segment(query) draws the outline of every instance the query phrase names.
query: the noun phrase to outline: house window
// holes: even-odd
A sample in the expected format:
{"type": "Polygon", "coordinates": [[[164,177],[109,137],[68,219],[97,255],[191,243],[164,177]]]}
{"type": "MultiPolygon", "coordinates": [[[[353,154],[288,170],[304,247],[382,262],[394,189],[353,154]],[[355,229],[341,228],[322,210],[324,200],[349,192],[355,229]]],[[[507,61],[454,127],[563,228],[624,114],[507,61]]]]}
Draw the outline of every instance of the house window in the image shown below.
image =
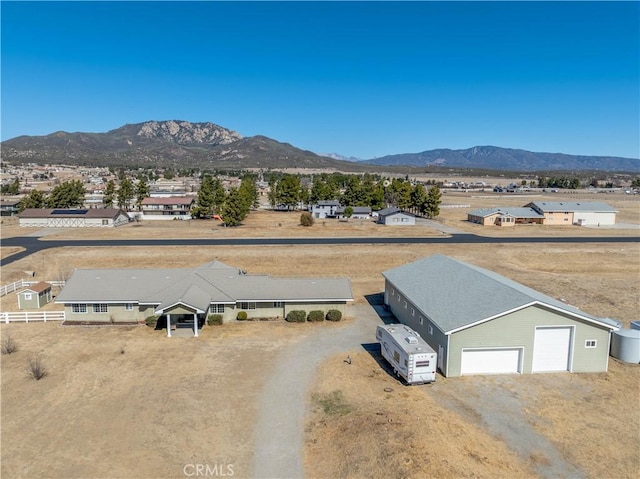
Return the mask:
{"type": "Polygon", "coordinates": [[[104,219],[102,221],[102,225],[104,226],[108,226],[109,223],[108,220],[104,219]]]}
{"type": "Polygon", "coordinates": [[[96,313],[104,313],[108,312],[108,305],[106,304],[94,304],[93,307],[93,312],[96,313]]]}
{"type": "Polygon", "coordinates": [[[422,325],[423,323],[423,317],[420,316],[419,319],[419,324],[422,325]]]}
{"type": "Polygon", "coordinates": [[[411,308],[411,315],[414,316],[415,316],[415,312],[414,308],[411,308]]]}
{"type": "Polygon", "coordinates": [[[223,314],[225,311],[225,305],[223,304],[211,304],[210,308],[212,313],[215,314],[223,314]]]}
{"type": "Polygon", "coordinates": [[[255,310],[256,308],[256,303],[254,302],[241,302],[240,305],[240,309],[243,310],[255,310]]]}
{"type": "Polygon", "coordinates": [[[25,293],[24,296],[25,300],[32,300],[32,293],[25,293]]]}
{"type": "Polygon", "coordinates": [[[596,348],[597,346],[597,340],[586,340],[585,343],[585,348],[596,348]]]}
{"type": "Polygon", "coordinates": [[[406,309],[408,306],[407,301],[404,301],[404,308],[406,309]]]}
{"type": "Polygon", "coordinates": [[[72,304],[72,313],[87,313],[87,305],[85,304],[72,304]]]}
{"type": "Polygon", "coordinates": [[[276,301],[274,302],[273,303],[273,308],[280,308],[284,307],[284,302],[280,301],[276,301]]]}
{"type": "Polygon", "coordinates": [[[391,295],[393,296],[395,293],[395,291],[392,287],[391,289],[391,295]]]}
{"type": "Polygon", "coordinates": [[[431,335],[433,335],[433,329],[432,325],[429,324],[428,327],[428,333],[431,335]]]}
{"type": "Polygon", "coordinates": [[[125,310],[128,311],[133,311],[134,307],[135,306],[131,303],[126,303],[125,306],[125,310]]]}

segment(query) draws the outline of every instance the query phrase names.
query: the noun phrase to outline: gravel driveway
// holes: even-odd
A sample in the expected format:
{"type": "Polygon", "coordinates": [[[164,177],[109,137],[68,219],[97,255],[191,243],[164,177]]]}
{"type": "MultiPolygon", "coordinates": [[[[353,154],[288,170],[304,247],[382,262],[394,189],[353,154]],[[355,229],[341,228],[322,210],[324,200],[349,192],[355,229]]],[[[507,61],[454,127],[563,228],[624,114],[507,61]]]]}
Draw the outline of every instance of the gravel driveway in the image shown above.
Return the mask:
{"type": "Polygon", "coordinates": [[[254,460],[252,478],[304,478],[304,470],[302,461],[303,449],[304,420],[306,416],[308,391],[319,363],[325,358],[333,354],[344,352],[346,357],[349,351],[355,352],[361,350],[361,344],[375,342],[375,326],[382,323],[372,307],[367,304],[360,304],[349,307],[347,315],[352,318],[344,327],[319,329],[283,352],[275,359],[276,363],[275,369],[261,394],[258,407],[259,415],[254,432],[254,460]]]}

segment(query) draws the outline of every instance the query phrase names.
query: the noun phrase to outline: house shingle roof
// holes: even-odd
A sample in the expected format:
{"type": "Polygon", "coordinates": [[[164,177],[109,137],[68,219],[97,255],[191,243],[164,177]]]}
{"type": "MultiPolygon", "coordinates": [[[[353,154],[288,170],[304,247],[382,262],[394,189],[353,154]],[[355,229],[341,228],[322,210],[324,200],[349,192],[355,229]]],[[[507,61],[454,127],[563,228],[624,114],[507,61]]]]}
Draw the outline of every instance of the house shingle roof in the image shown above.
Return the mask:
{"type": "Polygon", "coordinates": [[[196,198],[192,196],[187,196],[183,197],[147,197],[142,200],[141,205],[179,205],[183,206],[190,205],[195,202],[196,198]]]}
{"type": "Polygon", "coordinates": [[[204,310],[209,303],[234,303],[240,301],[277,301],[302,302],[310,300],[353,300],[349,279],[274,278],[263,275],[249,275],[240,270],[216,261],[194,269],[130,269],[120,270],[98,269],[76,270],[56,299],[58,303],[126,302],[161,305],[160,308],[183,302],[204,310]]]}
{"type": "Polygon", "coordinates": [[[384,272],[383,276],[399,291],[403,294],[446,334],[526,306],[533,303],[541,303],[574,315],[615,328],[619,327],[618,323],[607,318],[597,318],[583,312],[578,309],[491,271],[442,255],[438,254],[384,272]]]}
{"type": "Polygon", "coordinates": [[[512,216],[518,218],[544,218],[544,216],[532,208],[524,207],[494,207],[490,208],[482,208],[471,211],[468,214],[473,216],[486,217],[496,214],[502,214],[512,216]]]}

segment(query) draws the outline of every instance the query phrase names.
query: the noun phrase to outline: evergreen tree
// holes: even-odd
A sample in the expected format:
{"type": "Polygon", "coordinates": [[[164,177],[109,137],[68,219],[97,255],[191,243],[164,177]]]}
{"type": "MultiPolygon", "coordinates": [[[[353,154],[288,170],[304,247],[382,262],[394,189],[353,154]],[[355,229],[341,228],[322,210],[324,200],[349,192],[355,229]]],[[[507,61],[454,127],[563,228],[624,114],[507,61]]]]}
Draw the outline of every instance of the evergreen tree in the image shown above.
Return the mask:
{"type": "Polygon", "coordinates": [[[18,178],[16,177],[13,182],[10,183],[2,186],[0,189],[0,193],[5,194],[12,195],[16,195],[19,193],[20,189],[20,183],[18,178]]]}
{"type": "Polygon", "coordinates": [[[113,208],[114,201],[116,194],[116,189],[114,180],[109,180],[106,186],[104,193],[103,200],[103,204],[105,208],[113,208]]]}
{"type": "Polygon", "coordinates": [[[282,204],[286,205],[288,210],[294,209],[300,200],[301,185],[298,177],[293,175],[286,175],[276,184],[276,200],[277,204],[282,204]]]}
{"type": "Polygon", "coordinates": [[[239,225],[246,216],[248,209],[246,206],[246,200],[242,197],[242,193],[236,188],[231,188],[221,209],[222,216],[225,226],[233,227],[239,225]]]}
{"type": "Polygon", "coordinates": [[[411,207],[414,211],[421,215],[425,215],[427,195],[423,186],[421,183],[417,183],[413,188],[410,196],[411,200],[411,207]]]}
{"type": "Polygon", "coordinates": [[[198,191],[196,203],[191,213],[194,218],[202,218],[211,217],[224,202],[224,191],[220,182],[217,178],[215,179],[209,175],[205,175],[202,179],[199,191],[198,191]],[[222,198],[217,197],[219,193],[218,186],[222,192],[222,198]]]}
{"type": "Polygon", "coordinates": [[[53,188],[46,200],[46,203],[49,208],[63,208],[82,207],[84,204],[86,190],[80,180],[72,180],[60,184],[53,188]]]}
{"type": "Polygon", "coordinates": [[[440,211],[441,195],[440,189],[436,186],[432,186],[428,191],[424,208],[424,213],[427,218],[434,218],[438,216],[440,211]]]}
{"type": "Polygon", "coordinates": [[[257,208],[259,205],[259,201],[258,190],[257,190],[255,177],[250,175],[246,175],[241,181],[239,191],[245,205],[247,215],[251,208],[257,208]]]}
{"type": "Polygon", "coordinates": [[[138,182],[135,188],[135,192],[136,204],[137,208],[140,210],[142,201],[150,195],[150,189],[146,180],[144,177],[141,177],[138,182]]]}
{"type": "Polygon", "coordinates": [[[40,191],[35,189],[30,191],[30,192],[27,196],[23,197],[19,204],[19,211],[22,211],[27,208],[44,208],[46,205],[46,198],[44,194],[40,191]]]}
{"type": "Polygon", "coordinates": [[[121,182],[117,193],[117,197],[119,206],[125,210],[129,210],[131,201],[132,201],[135,195],[134,186],[129,178],[124,178],[121,182]]]}

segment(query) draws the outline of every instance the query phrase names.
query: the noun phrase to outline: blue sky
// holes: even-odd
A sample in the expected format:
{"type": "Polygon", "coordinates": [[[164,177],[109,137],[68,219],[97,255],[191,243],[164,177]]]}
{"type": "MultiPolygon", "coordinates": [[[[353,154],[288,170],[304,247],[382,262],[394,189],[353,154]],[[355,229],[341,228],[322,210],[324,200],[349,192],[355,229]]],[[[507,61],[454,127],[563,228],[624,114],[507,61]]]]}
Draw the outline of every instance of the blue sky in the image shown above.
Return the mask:
{"type": "Polygon", "coordinates": [[[365,158],[437,148],[460,148],[487,145],[576,154],[640,157],[640,4],[636,2],[281,2],[1,2],[1,135],[3,140],[24,134],[41,136],[58,130],[104,132],[127,123],[172,119],[213,122],[247,136],[260,134],[316,152],[333,152],[365,158]]]}

